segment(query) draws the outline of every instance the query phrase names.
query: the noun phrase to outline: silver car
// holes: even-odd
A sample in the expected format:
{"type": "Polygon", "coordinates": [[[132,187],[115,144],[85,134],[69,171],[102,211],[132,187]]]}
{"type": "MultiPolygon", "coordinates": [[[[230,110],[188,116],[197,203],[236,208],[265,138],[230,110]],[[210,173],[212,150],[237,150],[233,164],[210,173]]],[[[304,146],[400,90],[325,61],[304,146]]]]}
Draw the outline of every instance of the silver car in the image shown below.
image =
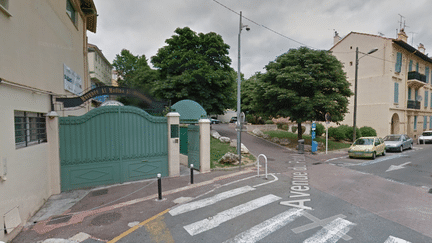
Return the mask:
{"type": "Polygon", "coordinates": [[[423,144],[430,143],[432,142],[432,131],[424,131],[421,136],[420,135],[418,140],[419,144],[423,144]]]}
{"type": "Polygon", "coordinates": [[[384,142],[386,146],[386,150],[389,151],[399,151],[401,152],[406,149],[412,149],[413,145],[413,141],[408,135],[404,134],[392,134],[390,135],[389,135],[384,138],[384,142]]]}

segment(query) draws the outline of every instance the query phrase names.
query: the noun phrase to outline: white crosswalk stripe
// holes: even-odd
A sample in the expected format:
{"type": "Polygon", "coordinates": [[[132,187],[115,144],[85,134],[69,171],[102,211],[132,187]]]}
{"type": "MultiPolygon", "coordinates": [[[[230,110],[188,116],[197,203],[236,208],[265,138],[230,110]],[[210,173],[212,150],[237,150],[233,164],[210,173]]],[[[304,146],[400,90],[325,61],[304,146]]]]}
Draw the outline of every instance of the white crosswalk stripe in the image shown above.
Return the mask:
{"type": "Polygon", "coordinates": [[[242,194],[251,191],[256,190],[256,189],[250,186],[245,186],[243,187],[237,188],[235,189],[220,193],[212,197],[189,203],[184,204],[170,210],[169,213],[173,216],[177,215],[191,211],[211,205],[223,200],[242,194]]]}
{"type": "MultiPolygon", "coordinates": [[[[223,243],[256,242],[261,240],[287,225],[300,217],[305,217],[314,222],[291,229],[296,234],[312,230],[319,227],[320,229],[304,241],[304,243],[333,243],[338,242],[342,237],[345,241],[353,239],[347,234],[356,224],[344,219],[346,215],[340,214],[323,219],[319,219],[310,214],[307,210],[296,208],[292,208],[262,222],[226,241],[223,243]]],[[[282,199],[283,198],[270,194],[239,205],[218,213],[214,216],[187,225],[183,227],[191,236],[194,236],[217,227],[223,223],[259,208],[282,199]]],[[[172,216],[174,216],[209,206],[221,201],[249,192],[256,190],[256,188],[249,186],[242,187],[220,193],[208,198],[180,205],[169,211],[172,216]]],[[[410,242],[390,235],[384,243],[412,243],[410,242]]]]}
{"type": "Polygon", "coordinates": [[[260,240],[293,221],[297,218],[301,216],[304,210],[302,209],[290,209],[263,222],[227,241],[224,243],[238,243],[243,242],[247,243],[256,242],[260,240]]]}
{"type": "Polygon", "coordinates": [[[254,210],[270,203],[271,203],[279,200],[283,198],[270,194],[237,206],[219,213],[213,217],[206,219],[184,226],[184,229],[192,236],[214,228],[227,221],[244,214],[254,210]]]}
{"type": "Polygon", "coordinates": [[[339,218],[337,218],[327,225],[320,230],[311,237],[305,240],[304,243],[334,243],[336,242],[346,234],[355,224],[349,221],[339,218]]]}
{"type": "Polygon", "coordinates": [[[393,236],[389,236],[387,240],[383,243],[412,243],[410,242],[393,236]]]}

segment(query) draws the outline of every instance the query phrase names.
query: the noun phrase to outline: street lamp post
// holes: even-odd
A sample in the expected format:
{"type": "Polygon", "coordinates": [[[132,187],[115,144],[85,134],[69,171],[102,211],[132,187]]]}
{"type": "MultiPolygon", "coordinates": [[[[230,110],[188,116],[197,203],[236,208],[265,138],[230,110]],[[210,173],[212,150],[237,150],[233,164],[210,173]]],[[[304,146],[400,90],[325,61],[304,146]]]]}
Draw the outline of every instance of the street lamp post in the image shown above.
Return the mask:
{"type": "Polygon", "coordinates": [[[353,142],[355,142],[356,138],[356,124],[357,106],[357,99],[358,73],[358,67],[359,59],[360,59],[365,56],[373,53],[377,51],[379,49],[375,48],[371,50],[367,53],[361,57],[359,58],[358,56],[359,52],[358,47],[356,47],[356,51],[355,70],[355,76],[354,95],[354,103],[353,122],[353,142]]]}
{"type": "Polygon", "coordinates": [[[242,126],[241,109],[241,84],[240,63],[240,59],[241,53],[240,55],[241,32],[244,26],[245,28],[246,26],[246,30],[249,31],[249,27],[247,25],[243,25],[242,22],[242,13],[240,10],[239,34],[238,35],[238,71],[237,76],[238,74],[237,81],[237,120],[236,124],[237,136],[237,149],[239,161],[239,168],[241,171],[241,132],[242,126]]]}

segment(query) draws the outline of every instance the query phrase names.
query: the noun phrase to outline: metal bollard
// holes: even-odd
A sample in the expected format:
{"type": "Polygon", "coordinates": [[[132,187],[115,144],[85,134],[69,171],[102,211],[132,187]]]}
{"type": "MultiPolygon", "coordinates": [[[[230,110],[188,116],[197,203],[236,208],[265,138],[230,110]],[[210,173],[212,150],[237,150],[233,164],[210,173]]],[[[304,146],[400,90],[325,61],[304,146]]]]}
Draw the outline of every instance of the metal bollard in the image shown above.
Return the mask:
{"type": "Polygon", "coordinates": [[[162,193],[161,178],[161,174],[159,173],[157,174],[158,182],[158,199],[161,200],[162,200],[162,193]]]}
{"type": "Polygon", "coordinates": [[[259,173],[260,167],[259,169],[260,164],[259,161],[260,161],[259,159],[261,156],[264,157],[265,161],[265,179],[267,179],[267,158],[264,154],[260,154],[258,157],[257,164],[257,175],[259,178],[259,173]]]}
{"type": "Polygon", "coordinates": [[[190,167],[190,176],[191,184],[194,184],[193,175],[193,164],[191,164],[190,167]]]}

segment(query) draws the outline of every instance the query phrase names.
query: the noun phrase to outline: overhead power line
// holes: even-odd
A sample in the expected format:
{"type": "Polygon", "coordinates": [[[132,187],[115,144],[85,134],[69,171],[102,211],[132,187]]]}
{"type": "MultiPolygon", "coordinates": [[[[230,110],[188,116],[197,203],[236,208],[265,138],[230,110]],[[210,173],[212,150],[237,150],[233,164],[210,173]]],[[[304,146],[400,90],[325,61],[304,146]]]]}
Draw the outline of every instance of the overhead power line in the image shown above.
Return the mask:
{"type": "MultiPolygon", "coordinates": [[[[256,25],[266,29],[280,36],[290,40],[303,46],[309,47],[309,48],[318,50],[318,48],[313,47],[298,41],[289,37],[266,26],[258,23],[248,18],[243,15],[242,17],[247,20],[256,25]]],[[[238,15],[240,15],[241,14],[232,9],[221,3],[216,0],[212,0],[216,3],[227,9],[232,12],[238,15]]]]}

